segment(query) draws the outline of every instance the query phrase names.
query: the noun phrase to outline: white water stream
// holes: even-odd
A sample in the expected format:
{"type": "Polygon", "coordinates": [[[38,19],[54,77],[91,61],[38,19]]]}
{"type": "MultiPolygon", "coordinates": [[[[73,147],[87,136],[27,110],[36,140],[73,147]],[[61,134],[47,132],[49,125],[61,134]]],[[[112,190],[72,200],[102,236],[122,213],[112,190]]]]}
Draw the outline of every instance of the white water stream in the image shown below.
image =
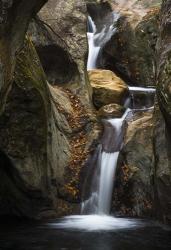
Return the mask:
{"type": "MultiPolygon", "coordinates": [[[[116,151],[112,152],[108,152],[102,151],[99,152],[100,156],[100,163],[97,167],[101,168],[97,172],[93,181],[98,181],[98,185],[93,186],[93,189],[89,199],[85,200],[82,204],[82,208],[81,210],[82,214],[86,214],[90,212],[95,214],[104,215],[109,215],[110,213],[111,202],[114,183],[114,180],[117,164],[119,153],[121,149],[122,145],[122,143],[118,143],[117,148],[116,146],[116,151]]],[[[121,141],[122,141],[120,137],[122,136],[123,124],[124,123],[126,118],[132,110],[128,109],[127,109],[123,116],[120,118],[110,119],[106,121],[111,124],[113,126],[115,133],[115,135],[111,135],[116,142],[121,141]]]]}
{"type": "Polygon", "coordinates": [[[145,87],[147,88],[143,87],[129,86],[129,90],[132,92],[139,92],[154,93],[156,91],[155,88],[149,87],[151,88],[145,87]]]}
{"type": "Polygon", "coordinates": [[[113,22],[109,27],[106,25],[99,31],[97,31],[96,26],[91,17],[89,15],[88,20],[88,29],[89,29],[87,33],[89,49],[89,53],[88,57],[87,68],[88,70],[95,69],[96,69],[97,65],[97,59],[102,45],[108,41],[110,40],[111,36],[115,33],[116,29],[115,24],[119,17],[119,14],[113,12],[112,14],[113,18],[113,22]]]}
{"type": "Polygon", "coordinates": [[[89,28],[89,32],[87,33],[89,49],[89,54],[88,58],[87,67],[88,71],[90,69],[95,69],[96,67],[96,63],[98,55],[100,50],[100,46],[96,46],[95,43],[95,39],[96,27],[93,21],[92,20],[92,19],[89,15],[88,20],[89,28]]]}
{"type": "Polygon", "coordinates": [[[101,214],[109,214],[111,205],[112,192],[113,190],[114,178],[116,170],[117,162],[119,154],[119,152],[109,153],[103,152],[102,155],[101,164],[100,183],[99,188],[98,207],[98,213],[101,214]]]}

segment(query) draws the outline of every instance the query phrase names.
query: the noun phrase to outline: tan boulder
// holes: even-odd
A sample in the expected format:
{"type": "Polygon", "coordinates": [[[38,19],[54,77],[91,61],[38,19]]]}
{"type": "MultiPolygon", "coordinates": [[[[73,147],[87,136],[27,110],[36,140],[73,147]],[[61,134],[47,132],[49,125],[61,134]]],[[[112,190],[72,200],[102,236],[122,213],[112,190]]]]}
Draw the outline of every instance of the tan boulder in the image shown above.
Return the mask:
{"type": "Polygon", "coordinates": [[[98,69],[94,70],[90,70],[88,73],[90,82],[93,89],[93,97],[94,105],[98,108],[102,107],[102,106],[114,103],[121,105],[123,105],[127,96],[129,95],[129,91],[127,86],[124,81],[115,75],[112,71],[108,70],[105,70],[98,69]]]}
{"type": "Polygon", "coordinates": [[[118,104],[112,103],[113,104],[106,105],[100,108],[98,112],[98,115],[102,118],[118,118],[122,117],[123,113],[125,112],[125,108],[122,106],[118,104]]]}

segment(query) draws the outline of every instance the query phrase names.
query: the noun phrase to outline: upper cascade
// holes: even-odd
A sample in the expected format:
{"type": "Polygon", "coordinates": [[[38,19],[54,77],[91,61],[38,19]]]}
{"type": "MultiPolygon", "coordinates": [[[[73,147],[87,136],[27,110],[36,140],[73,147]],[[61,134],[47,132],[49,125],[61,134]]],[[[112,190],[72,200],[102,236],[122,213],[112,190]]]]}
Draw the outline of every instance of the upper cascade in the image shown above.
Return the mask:
{"type": "Polygon", "coordinates": [[[104,24],[101,28],[101,29],[98,28],[90,16],[88,16],[88,30],[87,34],[89,47],[89,53],[88,57],[87,68],[88,70],[97,68],[97,61],[98,55],[102,46],[108,41],[109,41],[112,36],[116,31],[117,30],[115,26],[115,25],[117,21],[120,16],[118,13],[112,12],[112,20],[111,24],[104,24]]]}

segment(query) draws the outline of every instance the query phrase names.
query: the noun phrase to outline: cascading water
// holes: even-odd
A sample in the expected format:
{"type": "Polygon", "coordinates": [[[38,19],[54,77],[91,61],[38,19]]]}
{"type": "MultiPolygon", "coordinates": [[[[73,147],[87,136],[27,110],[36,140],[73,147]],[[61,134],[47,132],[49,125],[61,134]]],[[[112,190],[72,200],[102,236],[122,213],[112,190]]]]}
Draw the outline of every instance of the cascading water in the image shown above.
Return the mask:
{"type": "Polygon", "coordinates": [[[102,153],[101,166],[100,181],[99,190],[98,209],[98,213],[101,214],[109,214],[110,210],[111,199],[112,195],[113,187],[113,181],[117,164],[118,156],[119,156],[119,152],[109,153],[104,152],[102,153]]]}
{"type": "Polygon", "coordinates": [[[144,111],[151,110],[153,108],[155,96],[156,91],[155,88],[150,87],[150,88],[141,87],[129,86],[129,89],[132,100],[132,107],[131,107],[135,112],[138,111],[144,111]]]}
{"type": "Polygon", "coordinates": [[[115,24],[119,17],[119,14],[113,12],[112,15],[112,24],[108,26],[106,25],[99,31],[97,31],[96,26],[91,17],[89,15],[88,18],[88,30],[87,35],[88,39],[89,51],[87,66],[88,71],[89,70],[94,69],[97,67],[97,59],[102,45],[106,43],[111,37],[115,32],[116,30],[115,24]]]}
{"type": "MultiPolygon", "coordinates": [[[[103,151],[102,153],[101,166],[100,179],[99,190],[98,209],[98,213],[101,214],[109,214],[110,212],[111,202],[114,183],[114,179],[118,160],[120,150],[121,150],[123,142],[124,126],[124,124],[131,111],[130,109],[127,109],[122,117],[120,118],[111,119],[107,120],[113,127],[115,132],[116,133],[112,135],[113,137],[113,142],[115,139],[114,146],[114,152],[108,152],[103,151]]],[[[110,151],[110,147],[111,145],[109,143],[109,150],[110,151]]]]}
{"type": "Polygon", "coordinates": [[[104,140],[104,144],[102,141],[102,146],[98,154],[99,154],[98,161],[100,158],[100,162],[97,164],[98,170],[93,179],[93,182],[98,182],[97,185],[92,185],[93,189],[91,190],[91,194],[89,198],[82,203],[82,208],[81,210],[82,214],[88,214],[88,213],[104,215],[109,215],[110,211],[111,201],[114,182],[114,178],[117,165],[118,157],[122,146],[123,136],[123,124],[131,109],[127,109],[124,115],[120,118],[111,119],[104,121],[112,127],[114,128],[111,130],[107,129],[107,132],[113,140],[108,141],[104,140]]]}
{"type": "MultiPolygon", "coordinates": [[[[115,230],[125,228],[131,228],[142,224],[136,220],[130,219],[117,218],[109,216],[116,169],[119,153],[122,147],[124,134],[124,125],[127,119],[131,116],[133,111],[141,110],[147,110],[151,104],[150,102],[142,107],[138,106],[135,93],[140,92],[146,96],[145,100],[150,98],[148,96],[152,94],[154,97],[155,89],[151,88],[147,89],[148,88],[129,87],[129,89],[133,99],[132,110],[127,107],[130,103],[130,101],[126,102],[125,105],[127,109],[123,116],[119,118],[104,120],[104,133],[101,144],[96,152],[95,163],[93,160],[93,165],[90,169],[91,171],[94,169],[90,192],[87,198],[84,198],[82,203],[81,214],[83,215],[67,216],[61,222],[50,224],[53,226],[59,228],[64,228],[82,230],[90,231],[99,230],[115,230]]],[[[89,55],[87,67],[89,69],[96,68],[96,64],[100,46],[108,40],[117,29],[112,25],[109,27],[105,27],[98,33],[95,25],[90,16],[88,19],[88,33],[87,33],[89,44],[89,55]]],[[[113,14],[114,22],[115,23],[119,16],[118,14],[113,14]]]]}
{"type": "Polygon", "coordinates": [[[87,69],[92,69],[96,68],[96,63],[98,55],[100,50],[100,46],[96,46],[95,43],[95,39],[96,27],[93,21],[92,20],[92,19],[89,15],[88,20],[88,33],[87,33],[89,49],[89,53],[87,65],[87,69]]]}
{"type": "Polygon", "coordinates": [[[96,168],[94,174],[92,182],[92,187],[90,197],[82,203],[81,215],[73,216],[68,216],[63,219],[61,223],[53,224],[54,227],[60,228],[77,229],[77,230],[94,231],[100,230],[111,231],[121,229],[137,227],[142,225],[141,221],[131,219],[121,218],[116,218],[109,215],[110,211],[112,194],[113,190],[114,180],[117,163],[120,150],[122,146],[123,139],[124,123],[127,117],[129,117],[131,110],[127,109],[125,113],[121,118],[111,119],[105,121],[106,125],[110,127],[106,131],[109,136],[107,140],[104,140],[100,146],[98,151],[98,155],[96,164],[96,168]]]}

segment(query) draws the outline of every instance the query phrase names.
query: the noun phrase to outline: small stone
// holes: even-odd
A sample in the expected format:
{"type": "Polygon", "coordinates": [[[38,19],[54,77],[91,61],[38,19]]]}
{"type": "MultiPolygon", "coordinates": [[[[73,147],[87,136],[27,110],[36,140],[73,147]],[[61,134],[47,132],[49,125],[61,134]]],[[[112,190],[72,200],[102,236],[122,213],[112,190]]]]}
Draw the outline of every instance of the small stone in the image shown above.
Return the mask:
{"type": "Polygon", "coordinates": [[[113,103],[112,104],[106,105],[100,108],[98,112],[98,115],[103,118],[118,118],[122,117],[123,113],[125,112],[125,108],[123,106],[113,103]]]}

